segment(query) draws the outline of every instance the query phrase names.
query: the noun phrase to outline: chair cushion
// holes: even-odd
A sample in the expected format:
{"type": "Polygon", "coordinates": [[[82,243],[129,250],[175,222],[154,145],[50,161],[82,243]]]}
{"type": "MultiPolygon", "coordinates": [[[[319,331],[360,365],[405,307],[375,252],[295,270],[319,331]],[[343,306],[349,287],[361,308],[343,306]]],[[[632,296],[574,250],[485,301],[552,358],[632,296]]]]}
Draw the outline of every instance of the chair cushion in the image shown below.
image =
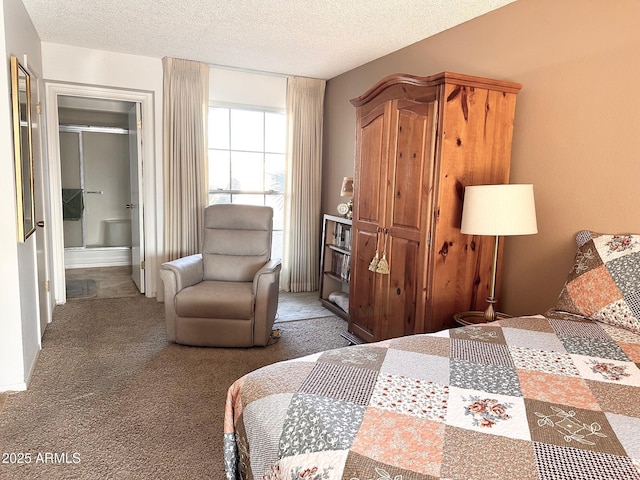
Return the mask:
{"type": "Polygon", "coordinates": [[[175,296],[175,302],[176,314],[181,317],[236,319],[249,319],[253,318],[254,300],[251,282],[234,282],[204,281],[195,285],[185,288],[175,296]]]}
{"type": "Polygon", "coordinates": [[[204,280],[251,282],[255,274],[270,258],[271,253],[273,212],[272,207],[246,205],[223,204],[206,207],[204,215],[204,238],[202,251],[204,267],[204,280]]]}

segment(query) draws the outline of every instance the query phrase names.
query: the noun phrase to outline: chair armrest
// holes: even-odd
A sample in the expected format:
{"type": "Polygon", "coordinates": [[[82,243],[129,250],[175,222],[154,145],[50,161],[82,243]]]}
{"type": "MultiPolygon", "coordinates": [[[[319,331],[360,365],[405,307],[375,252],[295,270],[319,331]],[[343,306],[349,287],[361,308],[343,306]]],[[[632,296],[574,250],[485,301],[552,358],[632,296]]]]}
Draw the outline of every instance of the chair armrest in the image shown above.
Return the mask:
{"type": "Polygon", "coordinates": [[[271,259],[262,267],[256,273],[254,277],[253,284],[253,292],[254,296],[257,293],[261,283],[265,281],[273,281],[273,275],[279,275],[281,268],[281,259],[271,259]]]}
{"type": "Polygon", "coordinates": [[[164,281],[172,276],[166,274],[170,272],[173,274],[175,285],[175,291],[176,293],[187,287],[200,283],[203,279],[203,263],[201,253],[192,255],[161,264],[161,275],[164,281]]]}
{"type": "Polygon", "coordinates": [[[202,281],[203,277],[203,263],[201,254],[198,254],[185,257],[169,262],[163,263],[160,270],[160,276],[164,285],[165,320],[167,335],[167,339],[173,343],[176,339],[176,329],[177,315],[175,307],[175,298],[176,294],[186,287],[194,285],[202,281]]]}
{"type": "Polygon", "coordinates": [[[278,306],[279,286],[279,279],[281,268],[281,263],[280,259],[274,259],[266,263],[255,275],[253,285],[253,291],[255,298],[254,323],[254,337],[253,342],[254,346],[267,346],[270,337],[278,306]]]}

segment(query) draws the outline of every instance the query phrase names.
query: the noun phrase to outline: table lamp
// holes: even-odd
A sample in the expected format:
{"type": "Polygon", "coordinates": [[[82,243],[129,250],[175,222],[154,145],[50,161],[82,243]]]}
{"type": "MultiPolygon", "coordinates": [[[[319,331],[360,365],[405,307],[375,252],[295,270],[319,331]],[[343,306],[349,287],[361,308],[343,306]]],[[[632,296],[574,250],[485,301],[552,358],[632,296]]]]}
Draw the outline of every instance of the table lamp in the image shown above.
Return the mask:
{"type": "Polygon", "coordinates": [[[345,204],[343,203],[339,204],[337,208],[338,212],[346,217],[351,220],[353,212],[353,203],[352,199],[354,191],[353,186],[353,177],[344,177],[341,188],[340,197],[349,197],[349,201],[345,204]]]}
{"type": "Polygon", "coordinates": [[[537,227],[533,188],[532,184],[502,184],[500,185],[491,185],[469,186],[465,187],[461,227],[461,233],[465,234],[493,236],[495,237],[490,295],[487,299],[488,306],[484,313],[485,322],[492,321],[497,318],[494,306],[496,302],[495,293],[499,237],[504,236],[537,234],[537,227]]]}

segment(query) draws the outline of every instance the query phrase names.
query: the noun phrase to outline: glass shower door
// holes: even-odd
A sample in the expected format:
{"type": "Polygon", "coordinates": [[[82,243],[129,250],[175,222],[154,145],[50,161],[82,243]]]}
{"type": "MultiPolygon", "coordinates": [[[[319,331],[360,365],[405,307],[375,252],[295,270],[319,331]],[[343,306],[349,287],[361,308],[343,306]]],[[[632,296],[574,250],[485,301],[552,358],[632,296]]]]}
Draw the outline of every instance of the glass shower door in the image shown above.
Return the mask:
{"type": "Polygon", "coordinates": [[[127,206],[130,202],[129,153],[128,131],[124,129],[64,126],[60,128],[60,139],[64,230],[65,248],[88,248],[131,247],[131,224],[130,211],[127,206]]]}

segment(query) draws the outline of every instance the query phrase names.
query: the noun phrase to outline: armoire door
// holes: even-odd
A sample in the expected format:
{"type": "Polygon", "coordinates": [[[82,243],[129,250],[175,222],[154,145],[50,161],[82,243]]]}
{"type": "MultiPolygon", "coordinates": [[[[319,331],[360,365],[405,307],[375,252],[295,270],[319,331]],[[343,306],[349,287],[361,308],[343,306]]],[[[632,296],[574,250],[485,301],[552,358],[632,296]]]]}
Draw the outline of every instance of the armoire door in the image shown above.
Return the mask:
{"type": "Polygon", "coordinates": [[[387,168],[387,184],[384,226],[386,237],[389,274],[384,276],[382,294],[383,306],[378,330],[376,335],[377,339],[391,338],[415,333],[416,319],[425,313],[425,291],[426,279],[424,275],[427,251],[427,235],[431,219],[431,193],[433,189],[434,129],[436,124],[434,120],[435,102],[422,103],[418,101],[398,100],[391,103],[390,141],[387,168]]]}
{"type": "Polygon", "coordinates": [[[376,312],[380,311],[381,300],[380,291],[380,276],[368,269],[381,241],[386,203],[386,179],[389,136],[389,124],[388,105],[381,103],[357,120],[357,128],[358,146],[355,175],[358,186],[355,192],[354,205],[351,268],[349,331],[363,340],[369,342],[374,341],[374,333],[376,329],[376,312]]]}
{"type": "Polygon", "coordinates": [[[360,119],[358,131],[359,149],[356,170],[358,188],[354,221],[354,255],[352,259],[354,272],[351,295],[353,301],[350,310],[350,331],[367,342],[414,333],[416,315],[424,315],[423,270],[427,227],[429,220],[433,149],[434,129],[434,102],[424,103],[405,100],[393,100],[377,107],[360,119]],[[387,262],[390,268],[384,274],[369,269],[374,259],[387,262]]]}

